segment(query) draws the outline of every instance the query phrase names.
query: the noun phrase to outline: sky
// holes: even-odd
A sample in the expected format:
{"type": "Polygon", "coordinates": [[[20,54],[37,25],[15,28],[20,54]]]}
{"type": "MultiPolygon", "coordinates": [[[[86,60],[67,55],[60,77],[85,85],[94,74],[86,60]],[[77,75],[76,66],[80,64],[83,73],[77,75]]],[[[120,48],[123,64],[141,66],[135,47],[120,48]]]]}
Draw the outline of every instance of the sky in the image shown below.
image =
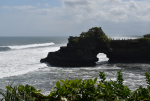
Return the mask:
{"type": "Polygon", "coordinates": [[[78,36],[83,32],[84,32],[93,27],[102,27],[102,28],[106,35],[111,36],[119,36],[124,35],[122,36],[129,35],[131,36],[136,35],[141,36],[145,34],[149,34],[150,32],[150,0],[0,0],[0,36],[78,36]]]}

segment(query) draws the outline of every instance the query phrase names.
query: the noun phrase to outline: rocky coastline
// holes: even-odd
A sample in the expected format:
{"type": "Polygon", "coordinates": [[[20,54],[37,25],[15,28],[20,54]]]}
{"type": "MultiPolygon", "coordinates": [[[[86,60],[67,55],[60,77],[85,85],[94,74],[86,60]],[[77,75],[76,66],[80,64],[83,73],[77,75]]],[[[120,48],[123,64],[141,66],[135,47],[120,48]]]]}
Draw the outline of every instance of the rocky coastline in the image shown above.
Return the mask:
{"type": "Polygon", "coordinates": [[[150,40],[149,35],[145,35],[144,38],[133,39],[123,40],[113,40],[107,37],[101,28],[102,27],[93,27],[86,32],[82,32],[79,37],[74,37],[70,36],[68,39],[68,42],[67,46],[62,46],[58,51],[54,52],[49,52],[46,58],[40,60],[41,63],[46,62],[47,62],[51,65],[58,66],[76,67],[83,66],[94,66],[98,60],[97,55],[99,53],[104,53],[109,58],[108,62],[150,62],[150,40]]]}

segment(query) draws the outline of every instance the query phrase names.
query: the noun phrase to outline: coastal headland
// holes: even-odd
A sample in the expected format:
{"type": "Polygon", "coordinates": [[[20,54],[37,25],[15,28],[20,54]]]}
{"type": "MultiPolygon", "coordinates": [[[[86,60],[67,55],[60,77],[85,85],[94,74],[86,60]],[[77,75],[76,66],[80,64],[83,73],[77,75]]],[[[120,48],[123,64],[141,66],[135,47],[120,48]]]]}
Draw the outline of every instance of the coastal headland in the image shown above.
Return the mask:
{"type": "Polygon", "coordinates": [[[132,62],[130,63],[137,62],[150,62],[150,35],[144,35],[144,37],[143,38],[133,39],[128,39],[114,40],[108,37],[103,31],[101,27],[93,27],[86,32],[82,32],[79,37],[75,37],[71,36],[68,38],[68,42],[67,46],[62,46],[58,51],[54,52],[49,52],[46,58],[40,60],[41,63],[46,62],[47,62],[52,65],[59,66],[68,66],[72,67],[77,66],[91,66],[96,65],[96,63],[98,60],[97,56],[99,53],[103,53],[106,54],[107,58],[109,58],[108,62],[132,62]]]}

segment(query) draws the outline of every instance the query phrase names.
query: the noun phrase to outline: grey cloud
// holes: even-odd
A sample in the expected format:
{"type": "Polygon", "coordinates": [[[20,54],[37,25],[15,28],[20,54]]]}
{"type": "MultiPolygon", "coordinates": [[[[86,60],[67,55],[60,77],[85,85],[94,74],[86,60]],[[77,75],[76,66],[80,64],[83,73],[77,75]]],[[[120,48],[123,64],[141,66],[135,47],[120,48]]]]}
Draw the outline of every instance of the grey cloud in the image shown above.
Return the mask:
{"type": "MultiPolygon", "coordinates": [[[[116,3],[108,3],[108,0],[106,0],[107,2],[106,4],[104,0],[63,0],[62,2],[62,6],[61,7],[49,8],[46,9],[42,8],[34,8],[34,6],[18,6],[14,9],[17,10],[26,11],[22,13],[12,13],[6,18],[0,19],[1,24],[0,25],[0,33],[15,33],[27,35],[41,35],[45,36],[50,35],[48,36],[55,35],[57,36],[62,35],[75,36],[80,34],[82,31],[86,31],[90,28],[95,26],[102,27],[102,28],[107,35],[124,34],[122,35],[131,34],[145,34],[146,32],[150,32],[149,25],[150,27],[150,20],[149,7],[150,3],[145,1],[146,3],[136,1],[134,2],[124,2],[118,3],[116,6],[116,3]],[[145,6],[145,14],[141,13],[141,11],[142,13],[145,6]],[[86,8],[90,10],[90,12],[87,12],[86,8]],[[8,21],[7,19],[12,19],[8,21]],[[104,3],[100,2],[104,1],[104,3]],[[137,12],[139,12],[139,16],[138,14],[137,12]],[[143,4],[143,6],[140,5],[143,4]],[[137,7],[138,9],[135,8],[137,7]]],[[[118,1],[120,0],[114,0],[114,2],[118,1]]]]}
{"type": "Polygon", "coordinates": [[[116,16],[121,15],[122,15],[126,14],[126,10],[123,8],[113,8],[109,10],[109,14],[110,13],[113,15],[118,15],[116,16]]]}
{"type": "Polygon", "coordinates": [[[113,3],[121,3],[121,0],[108,0],[108,2],[113,3]]]}
{"type": "Polygon", "coordinates": [[[34,13],[40,15],[46,15],[50,13],[51,11],[51,9],[37,9],[29,12],[34,13]]]}
{"type": "Polygon", "coordinates": [[[10,10],[12,8],[9,6],[2,6],[1,9],[6,9],[10,10]]]}
{"type": "Polygon", "coordinates": [[[134,10],[138,8],[137,4],[135,2],[131,2],[129,6],[130,11],[131,10],[134,10]]]}
{"type": "Polygon", "coordinates": [[[48,6],[50,5],[46,3],[45,6],[49,7],[48,6]]]}
{"type": "Polygon", "coordinates": [[[24,5],[25,6],[14,6],[14,9],[21,11],[25,11],[30,9],[37,8],[29,5],[28,6],[24,5]]]}
{"type": "Polygon", "coordinates": [[[149,7],[146,9],[149,14],[150,14],[150,7],[149,7]]]}
{"type": "Polygon", "coordinates": [[[73,1],[65,1],[64,4],[70,7],[81,6],[83,6],[84,4],[84,6],[90,3],[86,0],[82,0],[76,1],[71,0],[73,1]]]}

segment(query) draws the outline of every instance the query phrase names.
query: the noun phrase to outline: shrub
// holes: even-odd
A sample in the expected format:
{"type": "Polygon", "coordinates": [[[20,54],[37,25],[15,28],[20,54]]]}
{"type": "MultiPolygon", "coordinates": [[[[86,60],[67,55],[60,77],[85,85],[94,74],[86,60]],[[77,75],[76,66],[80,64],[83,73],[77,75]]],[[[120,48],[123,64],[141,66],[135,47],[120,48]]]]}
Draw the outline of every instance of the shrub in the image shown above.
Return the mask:
{"type": "Polygon", "coordinates": [[[10,85],[6,86],[6,91],[5,91],[1,89],[0,92],[0,94],[4,97],[0,100],[3,101],[1,100],[10,101],[24,101],[22,100],[27,101],[38,101],[38,99],[44,99],[45,96],[40,93],[41,90],[38,90],[33,87],[34,86],[29,86],[28,84],[24,86],[22,85],[17,86],[13,87],[10,85]]]}
{"type": "Polygon", "coordinates": [[[75,37],[72,41],[76,44],[78,44],[78,39],[79,41],[78,37],[75,37]]]}
{"type": "Polygon", "coordinates": [[[2,100],[9,101],[53,101],[61,101],[65,99],[65,100],[70,101],[150,101],[150,75],[146,73],[145,73],[147,85],[147,88],[144,88],[141,86],[136,90],[132,92],[131,91],[128,87],[123,85],[123,75],[121,71],[118,71],[117,74],[117,80],[115,81],[109,80],[111,81],[105,81],[105,76],[104,72],[99,72],[99,76],[101,80],[98,83],[97,78],[93,79],[84,80],[80,79],[70,80],[61,80],[56,82],[56,86],[53,91],[53,88],[49,95],[45,96],[40,93],[40,90],[36,90],[34,87],[27,85],[25,86],[21,85],[13,87],[11,86],[6,86],[7,91],[2,91],[1,89],[0,94],[4,95],[2,100]]]}
{"type": "Polygon", "coordinates": [[[91,46],[96,45],[96,47],[102,47],[100,46],[104,47],[108,47],[109,45],[110,40],[105,34],[101,28],[102,27],[93,27],[86,32],[82,32],[80,35],[80,37],[74,37],[72,38],[72,42],[76,44],[72,44],[74,45],[83,46],[83,44],[86,48],[87,47],[91,46]]]}
{"type": "Polygon", "coordinates": [[[84,39],[86,42],[90,42],[91,44],[91,42],[98,43],[101,45],[106,46],[108,43],[109,45],[110,40],[105,34],[101,28],[102,27],[92,27],[92,28],[87,31],[88,32],[80,33],[83,35],[80,35],[80,38],[84,39]]]}

